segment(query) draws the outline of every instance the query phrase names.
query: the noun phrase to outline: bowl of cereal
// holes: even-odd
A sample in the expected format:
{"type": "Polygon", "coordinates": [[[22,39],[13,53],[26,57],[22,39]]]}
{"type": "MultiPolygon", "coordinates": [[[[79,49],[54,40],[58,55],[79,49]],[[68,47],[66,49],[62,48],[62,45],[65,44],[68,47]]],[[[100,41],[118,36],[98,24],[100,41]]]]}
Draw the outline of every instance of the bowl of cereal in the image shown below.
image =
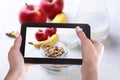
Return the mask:
{"type": "MultiPolygon", "coordinates": [[[[56,44],[52,45],[42,45],[40,48],[40,50],[44,58],[67,58],[68,53],[69,49],[69,48],[65,43],[58,41],[56,44]]],[[[41,65],[44,69],[45,67],[45,70],[49,71],[47,72],[58,73],[62,73],[70,71],[77,68],[79,67],[75,65],[69,65],[65,64],[67,65],[63,64],[65,65],[59,64],[43,64],[41,65]]]]}
{"type": "Polygon", "coordinates": [[[52,45],[42,45],[40,48],[41,54],[42,52],[43,57],[48,58],[63,58],[67,55],[68,51],[68,49],[67,45],[63,43],[58,41],[56,44],[52,45]]]}

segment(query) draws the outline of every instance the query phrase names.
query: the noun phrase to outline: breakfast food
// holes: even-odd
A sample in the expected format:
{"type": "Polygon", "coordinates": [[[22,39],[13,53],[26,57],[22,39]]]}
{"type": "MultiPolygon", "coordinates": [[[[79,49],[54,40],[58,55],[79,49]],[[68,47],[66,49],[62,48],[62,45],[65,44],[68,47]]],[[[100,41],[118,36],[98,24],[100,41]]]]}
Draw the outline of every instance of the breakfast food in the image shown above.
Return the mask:
{"type": "Polygon", "coordinates": [[[40,3],[40,7],[42,11],[46,14],[48,18],[52,19],[58,14],[62,12],[64,7],[64,0],[41,0],[40,3]]]}
{"type": "Polygon", "coordinates": [[[31,42],[27,42],[30,44],[36,47],[36,48],[40,48],[41,46],[41,45],[45,44],[46,45],[50,45],[55,44],[58,40],[58,34],[53,34],[51,37],[46,40],[42,41],[31,42]]]}
{"type": "Polygon", "coordinates": [[[48,57],[54,57],[54,58],[62,56],[65,52],[64,48],[62,47],[61,47],[54,45],[47,45],[49,46],[44,46],[44,54],[48,57]]]}
{"type": "Polygon", "coordinates": [[[38,29],[40,30],[36,31],[35,36],[36,40],[39,41],[43,41],[48,39],[48,34],[43,31],[44,30],[38,29]]]}
{"type": "Polygon", "coordinates": [[[57,28],[54,28],[50,27],[52,28],[47,28],[45,29],[45,33],[49,35],[49,36],[53,36],[51,35],[56,34],[57,30],[57,28]]]}
{"type": "Polygon", "coordinates": [[[53,18],[54,19],[50,22],[53,23],[67,23],[67,17],[65,13],[63,12],[62,12],[58,14],[53,18]]]}
{"type": "Polygon", "coordinates": [[[40,5],[28,4],[26,3],[25,7],[24,5],[22,9],[21,7],[21,10],[19,12],[19,22],[22,24],[26,22],[35,22],[46,23],[47,19],[47,17],[44,13],[39,6],[40,5]]]}

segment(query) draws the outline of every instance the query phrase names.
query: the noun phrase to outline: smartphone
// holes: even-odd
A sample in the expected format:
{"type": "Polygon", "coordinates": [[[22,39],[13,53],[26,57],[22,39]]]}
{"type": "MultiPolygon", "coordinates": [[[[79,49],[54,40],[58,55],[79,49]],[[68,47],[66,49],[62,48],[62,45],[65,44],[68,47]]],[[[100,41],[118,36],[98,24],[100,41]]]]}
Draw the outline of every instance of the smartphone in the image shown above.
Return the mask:
{"type": "Polygon", "coordinates": [[[82,63],[81,46],[81,42],[79,38],[77,37],[76,30],[75,31],[76,26],[77,26],[81,27],[88,39],[89,38],[90,40],[90,26],[88,24],[84,24],[68,23],[25,23],[21,25],[21,29],[22,41],[21,47],[20,49],[22,54],[24,58],[25,63],[42,64],[64,64],[81,65],[82,63]],[[48,38],[45,38],[46,37],[48,38]]]}

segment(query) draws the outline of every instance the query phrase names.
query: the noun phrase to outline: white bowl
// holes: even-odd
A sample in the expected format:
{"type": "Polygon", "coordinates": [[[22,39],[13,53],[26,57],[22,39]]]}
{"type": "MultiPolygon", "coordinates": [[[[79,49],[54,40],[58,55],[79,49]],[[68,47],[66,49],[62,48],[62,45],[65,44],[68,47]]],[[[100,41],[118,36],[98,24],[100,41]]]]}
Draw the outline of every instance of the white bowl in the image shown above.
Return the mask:
{"type": "Polygon", "coordinates": [[[51,46],[55,46],[62,47],[64,49],[64,53],[60,56],[56,57],[50,57],[45,54],[45,45],[42,45],[40,48],[40,50],[43,55],[43,57],[48,58],[63,58],[67,55],[68,51],[68,46],[62,42],[59,41],[57,42],[53,45],[49,45],[51,46]]]}

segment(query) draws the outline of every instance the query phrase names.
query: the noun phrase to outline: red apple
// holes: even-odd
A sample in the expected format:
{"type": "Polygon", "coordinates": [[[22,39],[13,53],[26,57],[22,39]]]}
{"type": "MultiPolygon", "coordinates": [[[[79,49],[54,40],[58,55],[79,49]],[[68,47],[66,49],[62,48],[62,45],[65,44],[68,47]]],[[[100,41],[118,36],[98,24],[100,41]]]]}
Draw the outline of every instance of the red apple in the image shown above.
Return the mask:
{"type": "Polygon", "coordinates": [[[63,0],[41,0],[40,5],[41,10],[50,18],[53,19],[57,14],[62,12],[64,5],[64,4],[63,0]]]}
{"type": "Polygon", "coordinates": [[[45,33],[46,33],[50,36],[51,36],[56,33],[57,29],[55,28],[47,28],[45,29],[45,33]]]}
{"type": "Polygon", "coordinates": [[[38,30],[35,34],[35,38],[39,41],[47,40],[48,38],[48,34],[44,32],[42,31],[44,30],[38,30]]]}
{"type": "Polygon", "coordinates": [[[40,22],[45,23],[46,21],[47,16],[46,18],[46,16],[40,8],[39,6],[33,5],[29,5],[25,4],[27,5],[25,6],[20,10],[19,15],[19,20],[21,24],[27,22],[40,22]]]}

